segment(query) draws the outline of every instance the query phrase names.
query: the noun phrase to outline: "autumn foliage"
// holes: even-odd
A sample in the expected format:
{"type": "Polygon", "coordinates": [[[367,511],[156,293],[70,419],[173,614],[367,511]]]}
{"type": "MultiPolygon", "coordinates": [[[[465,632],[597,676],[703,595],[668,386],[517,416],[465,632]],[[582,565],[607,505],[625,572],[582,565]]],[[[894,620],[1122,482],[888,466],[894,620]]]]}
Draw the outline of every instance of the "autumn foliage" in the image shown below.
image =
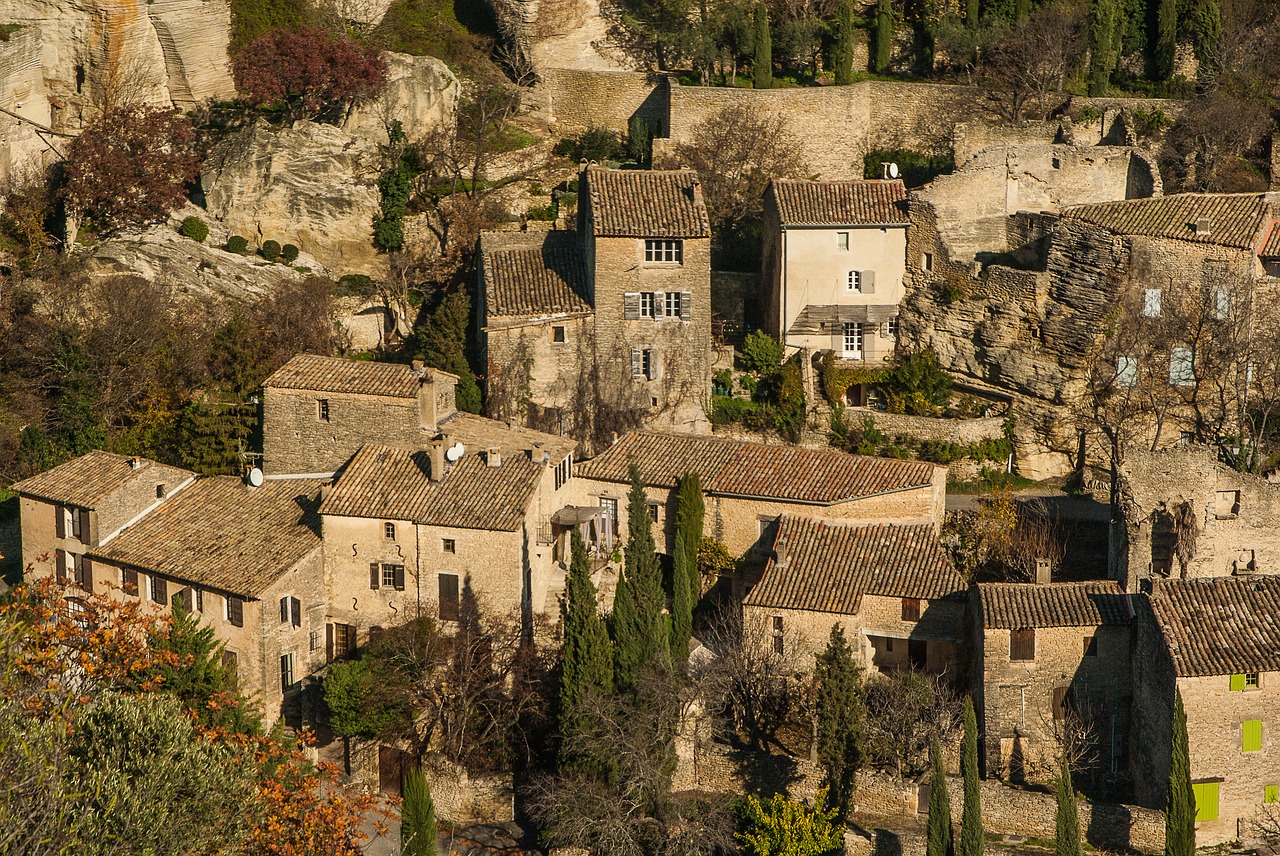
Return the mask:
{"type": "Polygon", "coordinates": [[[186,185],[196,177],[198,164],[193,126],[180,113],[142,105],[127,105],[110,109],[88,125],[69,147],[61,195],[71,215],[92,223],[101,236],[160,222],[173,210],[185,203],[186,185]]]}
{"type": "Polygon", "coordinates": [[[273,29],[248,45],[232,63],[237,87],[247,100],[258,106],[284,106],[297,117],[337,119],[343,111],[355,103],[378,94],[386,83],[387,66],[377,49],[312,27],[296,30],[273,29]]]}

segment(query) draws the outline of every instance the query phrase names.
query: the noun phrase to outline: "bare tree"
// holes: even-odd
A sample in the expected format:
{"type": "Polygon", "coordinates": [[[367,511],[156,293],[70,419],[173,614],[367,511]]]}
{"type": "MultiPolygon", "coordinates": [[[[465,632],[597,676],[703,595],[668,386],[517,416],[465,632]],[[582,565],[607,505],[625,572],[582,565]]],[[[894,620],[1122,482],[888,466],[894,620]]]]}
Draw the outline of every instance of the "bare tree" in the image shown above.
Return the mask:
{"type": "Polygon", "coordinates": [[[936,736],[943,742],[950,740],[960,726],[963,716],[963,707],[959,698],[942,677],[913,670],[902,670],[879,675],[866,682],[866,704],[867,708],[865,746],[869,760],[882,767],[892,768],[901,776],[913,776],[927,769],[929,742],[936,736]]]}
{"type": "Polygon", "coordinates": [[[991,89],[991,96],[1007,120],[1019,124],[1031,113],[1041,119],[1049,107],[1051,94],[1062,92],[1066,80],[1079,68],[1085,53],[1084,34],[1088,8],[1078,0],[1057,0],[1035,10],[1026,22],[993,31],[989,44],[978,47],[978,78],[991,89]]]}

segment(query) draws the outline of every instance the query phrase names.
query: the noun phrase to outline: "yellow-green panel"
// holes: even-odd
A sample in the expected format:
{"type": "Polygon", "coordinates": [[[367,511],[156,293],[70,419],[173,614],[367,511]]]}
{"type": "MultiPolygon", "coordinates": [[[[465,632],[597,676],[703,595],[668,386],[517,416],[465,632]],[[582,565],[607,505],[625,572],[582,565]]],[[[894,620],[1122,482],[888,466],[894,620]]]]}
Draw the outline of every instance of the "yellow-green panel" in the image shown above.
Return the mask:
{"type": "Polygon", "coordinates": [[[1243,691],[1245,688],[1245,676],[1242,672],[1241,674],[1231,674],[1229,680],[1229,691],[1243,691]]]}
{"type": "Polygon", "coordinates": [[[1242,750],[1246,752],[1260,751],[1262,747],[1262,724],[1261,720],[1249,720],[1242,723],[1242,750]]]}
{"type": "Polygon", "coordinates": [[[1215,821],[1219,816],[1219,782],[1192,783],[1196,808],[1196,822],[1215,821]]]}
{"type": "Polygon", "coordinates": [[[1264,803],[1271,804],[1280,803],[1280,785],[1268,785],[1264,787],[1264,803]]]}

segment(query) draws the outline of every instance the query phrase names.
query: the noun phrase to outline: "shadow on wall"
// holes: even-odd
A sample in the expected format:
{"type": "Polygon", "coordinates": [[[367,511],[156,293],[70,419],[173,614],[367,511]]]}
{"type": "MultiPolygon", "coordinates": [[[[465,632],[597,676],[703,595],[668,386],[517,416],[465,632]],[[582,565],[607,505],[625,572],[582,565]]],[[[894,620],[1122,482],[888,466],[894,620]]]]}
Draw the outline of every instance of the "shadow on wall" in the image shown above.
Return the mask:
{"type": "Polygon", "coordinates": [[[797,760],[789,756],[773,753],[760,753],[738,748],[729,755],[734,765],[737,779],[741,782],[745,793],[764,795],[772,795],[778,793],[788,793],[791,787],[803,779],[799,773],[797,760]]]}
{"type": "Polygon", "coordinates": [[[881,828],[872,829],[873,841],[872,856],[903,856],[903,850],[901,838],[897,833],[881,828]]]}

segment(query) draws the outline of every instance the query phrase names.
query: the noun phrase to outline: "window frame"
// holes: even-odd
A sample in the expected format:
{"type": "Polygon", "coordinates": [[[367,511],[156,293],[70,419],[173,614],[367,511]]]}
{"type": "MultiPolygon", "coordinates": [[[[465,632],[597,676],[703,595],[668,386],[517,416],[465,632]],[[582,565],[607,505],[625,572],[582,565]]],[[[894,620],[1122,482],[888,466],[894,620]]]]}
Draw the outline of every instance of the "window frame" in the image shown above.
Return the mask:
{"type": "Polygon", "coordinates": [[[921,615],[921,604],[922,602],[920,598],[904,597],[901,600],[901,621],[919,622],[921,615]]]}
{"type": "Polygon", "coordinates": [[[437,574],[438,613],[441,621],[458,621],[459,617],[461,596],[461,580],[458,574],[441,572],[437,574]],[[445,598],[445,579],[452,579],[453,594],[445,598]]]}
{"type": "Polygon", "coordinates": [[[1162,289],[1156,288],[1146,288],[1143,293],[1143,303],[1141,312],[1142,317],[1153,318],[1159,318],[1162,314],[1162,289]]]}
{"type": "Polygon", "coordinates": [[[148,600],[158,605],[164,606],[169,604],[169,597],[168,592],[167,579],[157,574],[153,573],[148,575],[148,600]]]}
{"type": "Polygon", "coordinates": [[[330,399],[324,398],[320,399],[316,399],[317,411],[317,421],[327,423],[331,422],[330,399]]]}
{"type": "Polygon", "coordinates": [[[862,289],[862,274],[860,270],[849,270],[847,274],[846,285],[846,292],[861,293],[862,289]]]}
{"type": "Polygon", "coordinates": [[[442,553],[450,555],[456,555],[457,552],[456,539],[452,538],[442,538],[441,541],[442,553]]]}
{"type": "Polygon", "coordinates": [[[296,682],[294,679],[294,663],[293,652],[287,652],[280,655],[280,664],[281,690],[282,694],[287,694],[295,688],[296,682]]]}
{"type": "Polygon", "coordinates": [[[850,248],[850,233],[847,231],[836,231],[836,247],[838,251],[848,251],[850,248]]]}
{"type": "Polygon", "coordinates": [[[383,526],[383,539],[389,541],[396,541],[396,524],[391,521],[384,521],[383,526]]]}
{"type": "Polygon", "coordinates": [[[551,344],[564,344],[567,340],[566,327],[563,325],[553,325],[551,329],[551,344]]]}
{"type": "Polygon", "coordinates": [[[664,294],[664,317],[678,319],[682,317],[682,292],[677,291],[666,291],[664,294]]]}
{"type": "Polygon", "coordinates": [[[1016,628],[1010,630],[1010,636],[1009,657],[1010,661],[1031,662],[1035,661],[1036,631],[1034,627],[1028,628],[1016,628]]]}
{"type": "Polygon", "coordinates": [[[842,331],[842,345],[841,354],[844,359],[860,360],[865,358],[865,333],[862,322],[843,322],[842,331]],[[851,340],[858,346],[853,351],[849,347],[851,340]]]}
{"type": "Polygon", "coordinates": [[[678,266],[683,264],[683,240],[668,238],[645,238],[643,246],[643,258],[646,265],[678,266]]]}
{"type": "Polygon", "coordinates": [[[652,291],[640,292],[639,318],[643,319],[647,318],[652,320],[655,316],[655,301],[656,293],[652,291]]]}

